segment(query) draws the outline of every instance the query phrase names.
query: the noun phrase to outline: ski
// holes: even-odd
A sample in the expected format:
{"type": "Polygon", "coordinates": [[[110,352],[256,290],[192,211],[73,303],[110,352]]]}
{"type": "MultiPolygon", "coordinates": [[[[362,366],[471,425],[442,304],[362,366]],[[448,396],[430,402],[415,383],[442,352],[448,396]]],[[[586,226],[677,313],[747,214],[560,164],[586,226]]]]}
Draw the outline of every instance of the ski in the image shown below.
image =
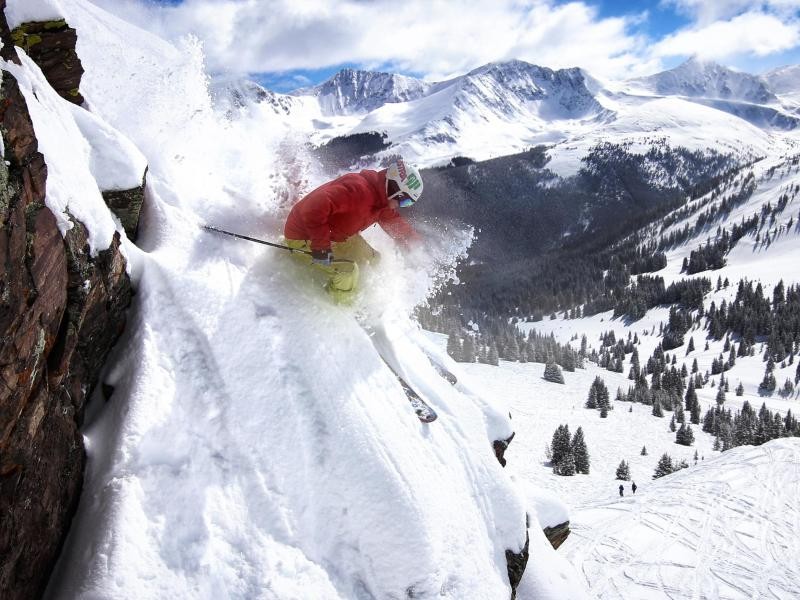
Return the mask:
{"type": "Polygon", "coordinates": [[[424,423],[430,423],[436,420],[438,417],[437,413],[415,392],[402,376],[399,375],[392,365],[387,362],[385,358],[381,355],[383,361],[400,383],[407,398],[419,420],[424,423]]]}
{"type": "Polygon", "coordinates": [[[358,320],[359,324],[368,336],[381,359],[397,379],[401,386],[418,419],[424,423],[430,423],[434,421],[438,418],[436,411],[425,402],[421,397],[400,374],[394,363],[398,362],[390,346],[382,348],[379,339],[376,338],[377,330],[373,327],[365,323],[361,320],[358,320]]]}
{"type": "Polygon", "coordinates": [[[457,377],[436,359],[432,356],[426,352],[425,352],[428,359],[431,364],[440,376],[447,380],[453,386],[457,385],[458,381],[457,377]]]}

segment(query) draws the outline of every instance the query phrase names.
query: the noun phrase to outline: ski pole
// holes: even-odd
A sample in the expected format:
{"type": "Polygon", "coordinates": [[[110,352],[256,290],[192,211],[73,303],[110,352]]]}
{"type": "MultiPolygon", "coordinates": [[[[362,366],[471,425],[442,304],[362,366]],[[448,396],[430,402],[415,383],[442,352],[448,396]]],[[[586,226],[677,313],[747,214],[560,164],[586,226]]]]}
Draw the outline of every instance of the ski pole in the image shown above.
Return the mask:
{"type": "Polygon", "coordinates": [[[288,246],[275,243],[224,230],[208,225],[202,225],[203,229],[230,236],[236,238],[274,247],[287,250],[293,252],[308,254],[312,253],[305,250],[292,248],[288,246]]]}
{"type": "MultiPolygon", "coordinates": [[[[253,242],[277,248],[286,250],[290,252],[311,255],[312,252],[305,250],[291,247],[239,234],[220,229],[213,226],[203,224],[202,228],[206,230],[253,242]]],[[[334,259],[334,262],[353,262],[353,261],[345,259],[334,259]]]]}

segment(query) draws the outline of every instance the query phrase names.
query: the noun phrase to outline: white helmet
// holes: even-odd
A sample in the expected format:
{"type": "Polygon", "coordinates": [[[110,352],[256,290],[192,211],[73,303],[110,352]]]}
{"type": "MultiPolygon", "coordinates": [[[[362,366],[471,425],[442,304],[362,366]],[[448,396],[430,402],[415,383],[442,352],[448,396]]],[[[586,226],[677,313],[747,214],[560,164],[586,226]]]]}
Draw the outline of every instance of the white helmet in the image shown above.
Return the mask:
{"type": "Polygon", "coordinates": [[[421,195],[423,190],[423,185],[421,176],[417,168],[411,165],[406,165],[402,158],[399,158],[388,166],[386,174],[387,195],[390,199],[396,197],[401,207],[406,207],[411,205],[417,201],[421,195]],[[389,186],[389,180],[397,183],[398,191],[388,196],[389,186]]]}

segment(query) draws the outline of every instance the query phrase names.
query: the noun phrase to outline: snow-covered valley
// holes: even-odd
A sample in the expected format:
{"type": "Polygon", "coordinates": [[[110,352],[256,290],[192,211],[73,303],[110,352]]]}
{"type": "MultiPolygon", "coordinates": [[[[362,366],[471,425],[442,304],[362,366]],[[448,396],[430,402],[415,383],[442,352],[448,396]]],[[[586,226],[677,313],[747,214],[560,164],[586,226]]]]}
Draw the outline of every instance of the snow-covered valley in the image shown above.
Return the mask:
{"type": "MultiPolygon", "coordinates": [[[[414,311],[454,279],[477,231],[420,222],[424,247],[404,253],[376,226],[364,234],[382,258],[363,272],[363,290],[353,307],[332,305],[318,279],[288,253],[202,230],[206,224],[277,242],[291,204],[329,177],[308,146],[354,132],[385,131],[392,146],[371,161],[399,152],[422,165],[444,164],[457,155],[488,159],[547,143],[548,166],[557,176],[574,174],[588,150],[608,140],[644,152],[654,140],[728,154],[749,166],[645,229],[649,240],[692,232],[664,249],[666,266],[651,273],[669,284],[685,279],[714,278],[681,343],[667,351],[677,369],[697,363],[702,412],[720,404],[721,373],[710,373],[738,336],[709,336],[708,309],[735,303],[740,279],[760,283],[769,299],[780,280],[789,288],[800,283],[800,139],[789,115],[800,87],[790,71],[762,79],[733,77],[728,70],[694,64],[708,86],[687,75],[604,85],[579,68],[556,71],[518,61],[491,64],[440,84],[348,73],[319,88],[284,97],[240,81],[209,81],[201,47],[191,38],[176,46],[107,13],[86,0],[6,0],[6,15],[11,31],[31,21],[66,22],[77,31],[83,105],[70,104],[53,90],[39,65],[19,46],[0,66],[20,86],[47,169],[47,204],[63,237],[80,221],[88,230],[85,252],[94,259],[118,238],[135,293],[126,328],[102,372],[80,427],[87,458],[80,501],[44,597],[55,599],[94,598],[434,599],[458,600],[624,598],[793,598],[800,583],[800,437],[720,450],[721,437],[694,427],[694,443],[681,446],[670,428],[671,406],[658,418],[649,404],[614,399],[632,385],[633,357],[625,353],[621,373],[600,367],[601,337],[613,331],[617,341],[637,336],[635,347],[643,366],[663,342],[670,306],[653,306],[637,321],[607,311],[572,319],[561,309],[551,319],[514,321],[521,335],[535,331],[579,352],[584,334],[590,348],[562,385],[543,379],[544,363],[500,360],[498,366],[449,359],[447,336],[421,329],[414,311]],[[589,474],[555,475],[547,453],[557,426],[583,431],[592,463],[589,474]],[[726,253],[724,267],[687,274],[684,263],[698,250],[757,213],[763,219],[726,253]],[[137,186],[146,167],[145,202],[135,243],[100,192],[137,186]],[[387,346],[401,360],[400,376],[439,413],[435,423],[420,423],[383,354],[387,346]],[[759,103],[786,118],[784,128],[705,101],[759,103]],[[730,210],[696,226],[703,211],[741,188],[751,170],[754,191],[730,210]],[[612,393],[608,416],[583,406],[598,376],[612,393]],[[654,480],[655,467],[664,452],[687,467],[654,480]],[[568,522],[572,533],[556,551],[542,531],[568,522]],[[637,492],[615,478],[621,460],[627,461],[637,492]],[[513,436],[501,466],[497,449],[513,436]],[[439,362],[458,377],[455,383],[442,376],[439,362]]],[[[723,407],[800,413],[799,391],[763,393],[765,335],[722,373],[731,386],[723,407]]],[[[796,379],[795,346],[773,367],[778,386],[796,379]]]]}

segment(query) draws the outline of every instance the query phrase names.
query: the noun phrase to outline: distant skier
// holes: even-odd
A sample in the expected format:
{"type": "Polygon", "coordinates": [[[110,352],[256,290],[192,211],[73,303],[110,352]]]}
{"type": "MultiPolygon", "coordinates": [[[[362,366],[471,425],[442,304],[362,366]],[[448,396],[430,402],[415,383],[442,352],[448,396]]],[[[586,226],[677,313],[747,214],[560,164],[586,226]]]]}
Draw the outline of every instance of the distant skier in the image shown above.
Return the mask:
{"type": "Polygon", "coordinates": [[[619,487],[619,493],[620,497],[623,497],[624,493],[624,489],[623,484],[620,484],[619,487]]]}
{"type": "Polygon", "coordinates": [[[634,483],[636,482],[632,482],[632,487],[631,485],[632,491],[632,493],[635,495],[637,487],[638,486],[634,483]]]}
{"type": "Polygon", "coordinates": [[[376,222],[402,246],[408,247],[409,243],[419,238],[408,222],[399,214],[398,209],[411,206],[420,198],[423,188],[421,175],[416,168],[399,159],[381,171],[367,170],[343,175],[313,190],[295,205],[289,213],[284,230],[287,246],[312,252],[309,254],[295,254],[294,256],[328,275],[327,291],[337,303],[349,303],[357,290],[359,275],[358,263],[369,263],[378,260],[378,253],[358,234],[376,222]]]}

